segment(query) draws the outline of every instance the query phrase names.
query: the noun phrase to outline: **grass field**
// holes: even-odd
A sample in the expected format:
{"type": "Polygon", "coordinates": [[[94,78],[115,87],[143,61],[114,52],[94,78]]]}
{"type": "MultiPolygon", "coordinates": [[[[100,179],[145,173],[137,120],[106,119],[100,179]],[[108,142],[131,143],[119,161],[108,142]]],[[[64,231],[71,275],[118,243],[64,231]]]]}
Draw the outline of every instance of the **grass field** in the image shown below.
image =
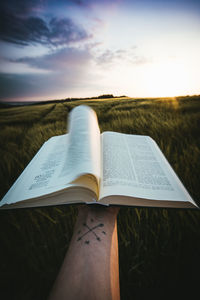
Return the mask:
{"type": "MultiPolygon", "coordinates": [[[[109,130],[127,133],[150,135],[158,144],[195,201],[200,205],[200,184],[199,180],[200,164],[200,96],[189,97],[150,99],[133,99],[129,98],[67,101],[36,105],[0,109],[0,139],[1,143],[0,152],[0,196],[2,197],[45,141],[52,136],[65,133],[68,113],[72,108],[83,103],[91,106],[97,112],[101,131],[109,130]]],[[[121,300],[153,298],[158,299],[183,299],[189,293],[188,299],[194,299],[192,294],[199,283],[200,261],[200,211],[195,210],[148,208],[122,208],[119,214],[118,221],[120,264],[121,300]]],[[[0,268],[0,298],[13,300],[46,299],[69,244],[76,218],[77,210],[75,206],[61,206],[55,207],[0,211],[0,239],[1,243],[0,250],[1,263],[0,268]]]]}

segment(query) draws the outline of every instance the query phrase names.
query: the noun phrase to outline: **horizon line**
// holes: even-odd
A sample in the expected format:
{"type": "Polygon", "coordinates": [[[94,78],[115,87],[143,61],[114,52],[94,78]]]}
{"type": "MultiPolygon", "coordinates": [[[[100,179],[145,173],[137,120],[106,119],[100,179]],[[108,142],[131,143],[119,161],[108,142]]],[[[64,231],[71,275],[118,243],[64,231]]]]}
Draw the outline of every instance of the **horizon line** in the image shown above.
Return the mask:
{"type": "Polygon", "coordinates": [[[167,96],[136,96],[138,97],[124,95],[116,96],[112,94],[102,94],[102,95],[90,97],[72,97],[53,99],[49,99],[31,100],[33,99],[21,100],[21,101],[17,99],[11,100],[12,99],[2,100],[0,98],[0,103],[4,104],[21,103],[28,103],[32,104],[35,103],[59,101],[64,102],[64,101],[73,100],[73,101],[78,100],[85,100],[90,99],[88,100],[96,99],[94,100],[109,99],[121,98],[136,99],[151,99],[172,98],[189,97],[200,96],[200,94],[189,94],[185,95],[167,96]]]}

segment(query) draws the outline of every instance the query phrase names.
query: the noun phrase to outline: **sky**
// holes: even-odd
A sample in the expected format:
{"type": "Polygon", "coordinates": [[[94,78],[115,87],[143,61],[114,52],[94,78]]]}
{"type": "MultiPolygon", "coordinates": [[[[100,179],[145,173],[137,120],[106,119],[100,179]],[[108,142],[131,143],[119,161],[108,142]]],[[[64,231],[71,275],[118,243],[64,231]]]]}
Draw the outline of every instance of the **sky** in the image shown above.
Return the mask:
{"type": "Polygon", "coordinates": [[[172,97],[176,96],[200,94],[200,0],[68,0],[6,0],[0,2],[0,101],[26,101],[60,99],[71,97],[90,97],[104,94],[125,95],[132,97],[172,97]]]}

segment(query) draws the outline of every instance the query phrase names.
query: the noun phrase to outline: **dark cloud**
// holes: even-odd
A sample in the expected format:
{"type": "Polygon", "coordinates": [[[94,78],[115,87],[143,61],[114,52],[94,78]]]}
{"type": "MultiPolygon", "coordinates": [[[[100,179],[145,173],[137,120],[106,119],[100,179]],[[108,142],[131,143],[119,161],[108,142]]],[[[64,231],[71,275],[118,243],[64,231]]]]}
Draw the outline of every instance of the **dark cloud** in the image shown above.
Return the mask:
{"type": "Polygon", "coordinates": [[[72,5],[84,7],[88,8],[95,5],[102,5],[104,6],[109,5],[107,6],[114,4],[119,3],[123,0],[58,0],[8,0],[4,0],[6,1],[1,1],[0,5],[0,9],[12,11],[13,12],[21,15],[22,14],[32,13],[35,11],[41,10],[45,10],[52,6],[52,7],[59,6],[72,6],[72,5]]]}
{"type": "Polygon", "coordinates": [[[31,14],[35,11],[40,9],[40,8],[44,6],[44,0],[8,0],[4,1],[1,1],[0,4],[0,9],[1,13],[11,12],[12,14],[23,15],[31,14]]]}
{"type": "Polygon", "coordinates": [[[2,1],[3,3],[0,7],[0,39],[4,41],[24,46],[31,44],[41,44],[49,46],[54,46],[67,45],[71,43],[82,41],[91,37],[84,29],[77,25],[69,18],[64,18],[60,19],[55,17],[50,18],[48,21],[44,18],[40,17],[39,18],[35,12],[39,9],[39,1],[24,1],[20,0],[18,5],[18,1],[10,0],[8,2],[10,5],[6,4],[7,1],[2,1]]]}
{"type": "MultiPolygon", "coordinates": [[[[6,74],[0,73],[0,89],[1,91],[0,96],[0,100],[5,100],[10,99],[14,97],[18,98],[19,96],[23,97],[30,96],[30,91],[32,91],[33,93],[34,87],[33,89],[34,84],[33,77],[26,74],[27,75],[21,74],[6,74]]],[[[37,82],[40,83],[41,81],[37,82]]]]}
{"type": "Polygon", "coordinates": [[[51,99],[60,97],[59,95],[63,94],[63,98],[68,97],[70,92],[74,90],[76,91],[78,87],[84,86],[82,78],[77,74],[66,72],[65,76],[57,75],[53,73],[47,74],[4,74],[0,73],[0,91],[1,89],[0,98],[1,101],[17,100],[36,99],[41,99],[45,97],[47,99],[51,98],[51,99]]]}
{"type": "Polygon", "coordinates": [[[23,18],[15,16],[11,14],[4,14],[1,16],[0,39],[11,43],[18,44],[24,46],[34,43],[42,43],[40,44],[48,43],[49,30],[46,24],[42,19],[35,17],[23,18]]]}
{"type": "Polygon", "coordinates": [[[66,45],[72,42],[75,42],[87,39],[91,37],[85,30],[79,27],[70,19],[65,18],[61,19],[53,18],[49,23],[49,40],[52,45],[66,45]]]}
{"type": "Polygon", "coordinates": [[[11,99],[24,98],[45,97],[49,98],[49,94],[53,98],[54,96],[58,97],[61,93],[68,97],[67,93],[85,86],[85,78],[87,77],[87,73],[91,68],[92,57],[88,49],[68,48],[56,50],[52,53],[38,57],[26,57],[14,60],[8,60],[11,62],[28,64],[28,66],[38,70],[39,72],[35,73],[17,74],[10,74],[0,73],[0,99],[5,101],[11,99]],[[44,70],[47,72],[40,72],[44,70]]]}

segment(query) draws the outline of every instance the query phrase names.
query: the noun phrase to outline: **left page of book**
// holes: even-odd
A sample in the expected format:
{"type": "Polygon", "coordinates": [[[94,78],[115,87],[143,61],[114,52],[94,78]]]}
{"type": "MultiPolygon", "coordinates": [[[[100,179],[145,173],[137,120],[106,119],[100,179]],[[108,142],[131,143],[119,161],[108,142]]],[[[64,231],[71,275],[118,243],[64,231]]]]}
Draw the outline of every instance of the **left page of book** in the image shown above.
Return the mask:
{"type": "Polygon", "coordinates": [[[77,186],[92,189],[97,195],[97,188],[92,174],[98,178],[100,174],[100,160],[98,156],[98,151],[100,154],[100,148],[99,144],[100,140],[98,125],[94,112],[86,107],[82,108],[75,108],[69,122],[70,132],[67,134],[50,138],[41,148],[4,197],[0,203],[0,206],[34,198],[40,197],[64,190],[68,188],[77,186]],[[87,173],[87,176],[82,176],[87,173]]]}

